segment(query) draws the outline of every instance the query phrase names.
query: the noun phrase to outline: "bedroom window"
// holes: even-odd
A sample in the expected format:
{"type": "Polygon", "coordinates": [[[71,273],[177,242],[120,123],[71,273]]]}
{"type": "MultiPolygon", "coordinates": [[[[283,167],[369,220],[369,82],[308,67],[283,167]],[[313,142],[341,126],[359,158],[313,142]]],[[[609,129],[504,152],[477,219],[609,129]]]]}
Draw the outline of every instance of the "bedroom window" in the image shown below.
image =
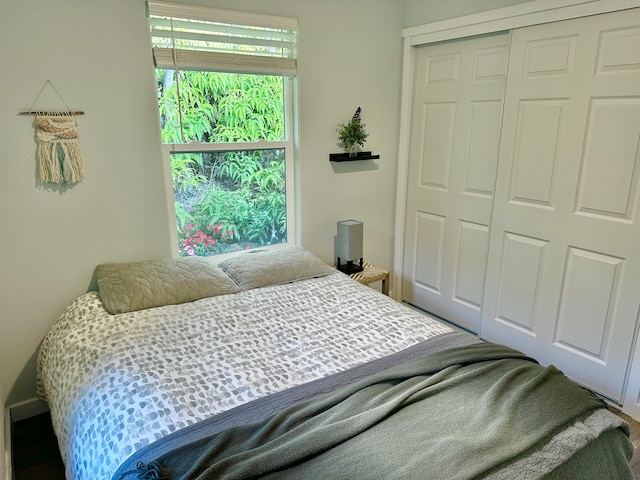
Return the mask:
{"type": "Polygon", "coordinates": [[[292,85],[296,70],[297,19],[158,2],[148,2],[149,18],[156,74],[160,123],[167,167],[170,172],[176,228],[173,240],[181,256],[199,255],[208,256],[279,244],[293,243],[294,196],[293,187],[293,116],[292,85]]]}

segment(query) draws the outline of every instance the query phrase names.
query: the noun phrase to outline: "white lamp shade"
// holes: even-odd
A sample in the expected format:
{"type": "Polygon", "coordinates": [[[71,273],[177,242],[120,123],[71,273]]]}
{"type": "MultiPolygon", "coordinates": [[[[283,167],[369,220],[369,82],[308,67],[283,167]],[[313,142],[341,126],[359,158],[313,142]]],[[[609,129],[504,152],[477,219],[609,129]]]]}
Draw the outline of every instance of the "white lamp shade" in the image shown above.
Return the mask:
{"type": "Polygon", "coordinates": [[[356,220],[346,220],[337,222],[337,237],[336,254],[343,262],[359,260],[363,257],[363,223],[356,220]]]}

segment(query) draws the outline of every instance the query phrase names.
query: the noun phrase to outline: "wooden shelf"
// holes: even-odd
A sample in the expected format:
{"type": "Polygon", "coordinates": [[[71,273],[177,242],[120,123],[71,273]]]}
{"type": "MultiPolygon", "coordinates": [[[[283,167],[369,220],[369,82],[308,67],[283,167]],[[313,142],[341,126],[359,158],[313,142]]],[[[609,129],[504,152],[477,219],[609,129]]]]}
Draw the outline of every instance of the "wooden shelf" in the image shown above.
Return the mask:
{"type": "Polygon", "coordinates": [[[348,152],[337,153],[333,153],[329,154],[329,160],[332,162],[338,162],[355,161],[366,160],[379,159],[381,155],[372,155],[372,151],[365,151],[356,153],[358,154],[354,157],[350,156],[348,152]]]}

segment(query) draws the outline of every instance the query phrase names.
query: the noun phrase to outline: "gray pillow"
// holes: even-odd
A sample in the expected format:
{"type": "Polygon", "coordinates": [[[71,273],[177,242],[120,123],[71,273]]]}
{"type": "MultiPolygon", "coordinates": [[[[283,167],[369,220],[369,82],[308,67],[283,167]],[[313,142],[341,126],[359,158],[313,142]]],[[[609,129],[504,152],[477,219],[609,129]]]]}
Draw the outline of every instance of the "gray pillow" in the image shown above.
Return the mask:
{"type": "Polygon", "coordinates": [[[315,277],[327,275],[336,271],[302,247],[280,247],[266,250],[259,250],[240,254],[226,259],[218,264],[244,290],[252,289],[270,285],[282,284],[315,277]]]}
{"type": "Polygon", "coordinates": [[[209,259],[198,257],[186,257],[184,258],[154,260],[129,263],[115,263],[98,265],[96,271],[99,293],[107,310],[114,314],[127,312],[172,304],[179,304],[213,296],[237,293],[241,290],[234,281],[220,268],[209,259]]]}

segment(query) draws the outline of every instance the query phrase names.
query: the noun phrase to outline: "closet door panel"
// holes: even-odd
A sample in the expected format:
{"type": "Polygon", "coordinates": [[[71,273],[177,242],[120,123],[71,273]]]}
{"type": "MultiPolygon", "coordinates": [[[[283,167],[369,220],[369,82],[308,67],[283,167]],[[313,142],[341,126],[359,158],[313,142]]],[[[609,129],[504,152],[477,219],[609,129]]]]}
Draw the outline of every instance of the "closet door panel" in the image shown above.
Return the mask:
{"type": "Polygon", "coordinates": [[[415,263],[415,269],[412,274],[415,282],[421,288],[432,292],[435,294],[440,294],[442,287],[442,272],[446,218],[424,212],[417,212],[415,223],[416,238],[414,243],[416,247],[414,255],[417,261],[415,263]]]}
{"type": "Polygon", "coordinates": [[[562,129],[567,100],[561,99],[554,100],[530,100],[522,101],[519,105],[513,156],[514,164],[510,195],[512,201],[525,203],[546,208],[553,208],[554,202],[553,196],[558,156],[558,148],[562,140],[562,129]]]}
{"type": "Polygon", "coordinates": [[[561,35],[528,40],[524,45],[524,53],[523,78],[531,79],[535,78],[568,76],[574,73],[575,54],[577,39],[577,35],[561,35]]]}
{"type": "Polygon", "coordinates": [[[604,362],[608,356],[607,348],[609,347],[615,300],[619,293],[619,283],[623,260],[571,247],[568,253],[556,331],[554,335],[554,342],[572,353],[590,356],[595,362],[604,362]]]}
{"type": "Polygon", "coordinates": [[[453,300],[458,303],[471,309],[480,309],[482,301],[485,269],[485,262],[489,239],[489,226],[460,221],[458,225],[458,250],[456,258],[453,300]]]}
{"type": "Polygon", "coordinates": [[[468,139],[464,162],[464,170],[463,193],[467,194],[465,198],[472,198],[478,196],[491,200],[495,186],[495,179],[499,150],[499,143],[502,113],[502,100],[493,100],[491,101],[475,101],[470,103],[468,139]]]}
{"type": "Polygon", "coordinates": [[[482,337],[518,348],[546,363],[555,365],[567,374],[613,400],[621,400],[640,302],[640,228],[638,224],[638,187],[640,127],[640,57],[638,49],[640,9],[525,28],[513,31],[491,233],[481,332],[482,337]]]}
{"type": "Polygon", "coordinates": [[[508,328],[513,329],[535,338],[537,329],[535,311],[538,300],[539,286],[542,280],[542,271],[547,241],[521,235],[505,232],[500,260],[501,265],[497,288],[497,312],[496,319],[508,328]]]}
{"type": "Polygon", "coordinates": [[[603,30],[601,34],[600,47],[597,58],[596,65],[596,74],[619,73],[624,73],[633,70],[639,71],[640,69],[640,40],[640,27],[636,26],[613,28],[609,30],[603,30]]]}
{"type": "Polygon", "coordinates": [[[449,186],[453,144],[456,113],[456,104],[452,102],[444,102],[440,103],[424,103],[421,124],[425,126],[422,132],[423,137],[418,155],[420,162],[420,183],[423,188],[427,188],[447,190],[449,186]]]}
{"type": "Polygon", "coordinates": [[[636,204],[638,151],[636,137],[640,129],[640,99],[614,98],[600,98],[591,100],[587,128],[587,139],[581,168],[576,210],[581,215],[608,216],[611,220],[632,221],[636,204]],[[636,151],[635,156],[626,153],[636,151]]]}
{"type": "Polygon", "coordinates": [[[438,315],[474,332],[479,330],[489,236],[489,228],[498,156],[509,34],[501,34],[418,48],[412,118],[404,258],[403,300],[438,315]]]}

